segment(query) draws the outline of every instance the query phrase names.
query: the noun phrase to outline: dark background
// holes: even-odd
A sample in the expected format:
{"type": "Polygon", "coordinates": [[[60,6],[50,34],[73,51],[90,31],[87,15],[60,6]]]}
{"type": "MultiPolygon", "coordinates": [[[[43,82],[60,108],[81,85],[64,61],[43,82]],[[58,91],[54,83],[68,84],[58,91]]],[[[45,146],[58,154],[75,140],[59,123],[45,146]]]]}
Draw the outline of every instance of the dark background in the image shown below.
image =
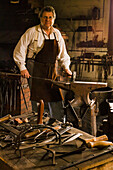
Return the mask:
{"type": "Polygon", "coordinates": [[[27,28],[31,27],[39,23],[39,20],[37,14],[35,14],[33,9],[31,9],[31,7],[27,0],[20,0],[18,4],[14,4],[10,3],[10,0],[0,0],[0,71],[12,71],[12,69],[15,63],[14,64],[13,57],[13,51],[15,47],[15,46],[23,33],[27,30],[27,28]]]}

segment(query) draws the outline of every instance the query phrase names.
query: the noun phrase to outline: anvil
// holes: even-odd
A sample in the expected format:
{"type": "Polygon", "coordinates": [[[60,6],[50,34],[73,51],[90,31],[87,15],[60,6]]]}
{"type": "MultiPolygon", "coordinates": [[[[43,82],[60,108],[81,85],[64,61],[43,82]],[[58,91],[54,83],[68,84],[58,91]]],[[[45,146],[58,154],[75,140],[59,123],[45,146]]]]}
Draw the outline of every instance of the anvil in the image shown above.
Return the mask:
{"type": "Polygon", "coordinates": [[[99,82],[91,82],[77,81],[66,83],[67,82],[62,82],[52,81],[53,83],[54,84],[58,86],[58,87],[63,89],[65,90],[69,90],[73,91],[76,97],[81,97],[81,98],[87,105],[89,102],[89,92],[98,88],[107,87],[107,83],[99,82]]]}
{"type": "MultiPolygon", "coordinates": [[[[107,83],[97,82],[88,82],[78,81],[74,81],[76,82],[65,83],[57,82],[53,82],[53,84],[55,84],[60,88],[67,90],[70,90],[74,92],[75,96],[75,98],[82,98],[80,99],[86,103],[86,104],[90,105],[91,113],[91,134],[94,136],[96,136],[97,131],[96,122],[96,118],[95,109],[96,105],[92,102],[94,101],[89,100],[89,93],[93,90],[104,87],[107,87],[107,83]]],[[[78,121],[81,125],[81,119],[78,119],[78,121]]]]}

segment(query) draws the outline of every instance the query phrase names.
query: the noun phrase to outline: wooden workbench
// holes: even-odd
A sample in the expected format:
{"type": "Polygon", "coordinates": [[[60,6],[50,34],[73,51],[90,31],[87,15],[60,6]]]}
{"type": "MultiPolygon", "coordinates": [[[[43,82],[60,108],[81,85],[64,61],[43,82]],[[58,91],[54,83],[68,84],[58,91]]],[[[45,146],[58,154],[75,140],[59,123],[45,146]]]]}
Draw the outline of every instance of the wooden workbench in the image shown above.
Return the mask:
{"type": "MultiPolygon", "coordinates": [[[[81,139],[92,138],[93,136],[90,135],[82,131],[75,128],[74,128],[70,131],[77,133],[79,132],[84,134],[83,135],[80,140],[79,138],[77,141],[76,139],[76,145],[67,146],[52,146],[52,150],[53,148],[56,152],[56,158],[55,156],[56,165],[52,165],[52,159],[51,154],[46,155],[46,157],[43,156],[48,152],[40,148],[36,148],[27,150],[23,152],[23,154],[21,158],[18,156],[18,152],[16,155],[15,152],[15,151],[11,146],[0,150],[0,169],[3,170],[11,170],[9,169],[21,170],[25,169],[30,170],[36,169],[40,170],[50,170],[48,169],[55,170],[65,169],[63,168],[69,165],[73,162],[79,161],[84,158],[85,159],[90,156],[92,156],[95,154],[103,152],[103,151],[107,149],[101,150],[100,150],[96,148],[89,149],[87,148],[81,152],[79,153],[64,155],[62,156],[58,154],[58,152],[65,151],[69,151],[71,152],[77,149],[76,146],[79,147],[83,144],[83,141],[81,139]]],[[[95,170],[99,169],[105,170],[112,169],[113,167],[113,156],[112,152],[107,153],[103,154],[102,155],[87,161],[84,161],[86,162],[76,164],[76,166],[68,168],[69,169],[73,170],[79,169],[83,170],[88,169],[95,169],[95,170]]]]}

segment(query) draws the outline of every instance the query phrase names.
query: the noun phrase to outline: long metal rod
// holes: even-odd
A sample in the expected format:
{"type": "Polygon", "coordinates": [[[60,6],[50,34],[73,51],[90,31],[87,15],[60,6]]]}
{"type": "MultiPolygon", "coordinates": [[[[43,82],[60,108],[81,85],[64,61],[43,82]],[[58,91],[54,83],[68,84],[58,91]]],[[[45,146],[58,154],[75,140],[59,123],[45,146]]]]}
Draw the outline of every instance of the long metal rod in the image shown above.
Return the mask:
{"type": "MultiPolygon", "coordinates": [[[[47,81],[52,83],[60,88],[61,88],[65,90],[70,90],[70,89],[69,87],[71,83],[68,82],[58,81],[46,78],[36,77],[33,76],[29,78],[35,79],[47,81]]],[[[0,72],[0,77],[5,76],[13,76],[22,77],[21,74],[9,73],[0,72]]]]}
{"type": "MultiPolygon", "coordinates": [[[[67,84],[71,84],[70,83],[59,81],[54,80],[46,78],[36,77],[32,76],[29,78],[42,80],[53,82],[51,83],[55,82],[53,83],[57,82],[61,84],[65,84],[63,83],[67,84]]],[[[20,74],[10,73],[0,72],[0,77],[3,76],[13,76],[22,77],[22,75],[20,74]]]]}

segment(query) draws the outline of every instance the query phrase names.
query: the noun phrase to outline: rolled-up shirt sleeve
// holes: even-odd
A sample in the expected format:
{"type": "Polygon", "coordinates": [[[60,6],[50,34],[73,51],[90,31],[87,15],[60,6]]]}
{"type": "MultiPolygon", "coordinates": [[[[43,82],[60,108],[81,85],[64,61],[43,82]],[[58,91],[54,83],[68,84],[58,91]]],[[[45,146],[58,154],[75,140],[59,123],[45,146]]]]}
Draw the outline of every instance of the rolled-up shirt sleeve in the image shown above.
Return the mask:
{"type": "Polygon", "coordinates": [[[58,32],[59,34],[59,45],[60,51],[58,56],[58,60],[60,60],[61,66],[65,69],[69,69],[70,63],[70,57],[67,52],[65,43],[63,38],[60,32],[58,32]]]}
{"type": "Polygon", "coordinates": [[[32,34],[34,33],[29,29],[21,36],[21,37],[14,50],[13,55],[14,60],[18,67],[19,67],[20,71],[27,69],[26,68],[25,63],[26,65],[25,60],[26,62],[26,57],[28,46],[30,43],[33,36],[32,34]]]}

